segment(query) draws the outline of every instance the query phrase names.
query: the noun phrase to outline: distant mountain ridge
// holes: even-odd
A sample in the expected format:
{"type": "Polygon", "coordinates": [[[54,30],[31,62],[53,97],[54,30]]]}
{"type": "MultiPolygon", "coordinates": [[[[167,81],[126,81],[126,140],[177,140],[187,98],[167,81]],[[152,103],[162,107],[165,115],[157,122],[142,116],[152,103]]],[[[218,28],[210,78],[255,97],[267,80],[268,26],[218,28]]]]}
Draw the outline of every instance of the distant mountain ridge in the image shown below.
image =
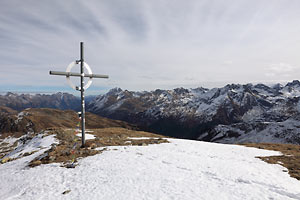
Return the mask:
{"type": "Polygon", "coordinates": [[[8,92],[8,93],[4,95],[0,95],[0,106],[3,106],[11,108],[19,111],[23,110],[27,108],[53,108],[65,110],[68,109],[76,110],[80,110],[80,98],[77,97],[71,94],[65,93],[61,93],[61,92],[53,94],[18,94],[10,92],[8,92]]]}
{"type": "MultiPolygon", "coordinates": [[[[87,111],[109,118],[125,121],[137,125],[144,130],[175,137],[226,143],[263,142],[288,143],[300,144],[300,82],[296,80],[283,85],[279,84],[269,86],[262,84],[247,84],[243,85],[239,84],[229,84],[221,88],[217,88],[209,89],[200,87],[193,89],[178,88],[171,90],[161,90],[136,92],[114,88],[105,94],[90,98],[86,105],[87,111]]],[[[6,113],[19,111],[19,112],[27,108],[48,108],[80,110],[80,98],[67,93],[58,93],[50,95],[43,95],[39,94],[33,95],[25,94],[19,95],[12,93],[8,93],[5,95],[0,95],[0,106],[6,106],[1,108],[0,112],[2,116],[2,120],[6,121],[6,113]]]]}
{"type": "Polygon", "coordinates": [[[266,142],[289,143],[300,144],[300,83],[297,79],[285,85],[277,84],[271,87],[263,84],[248,84],[244,85],[236,84],[229,84],[224,87],[220,88],[207,89],[202,87],[193,89],[178,88],[171,90],[161,90],[138,92],[134,92],[117,88],[112,89],[106,94],[98,96],[87,105],[88,111],[107,117],[114,119],[122,120],[140,125],[147,130],[166,135],[175,137],[227,143],[250,142],[266,142]]]}

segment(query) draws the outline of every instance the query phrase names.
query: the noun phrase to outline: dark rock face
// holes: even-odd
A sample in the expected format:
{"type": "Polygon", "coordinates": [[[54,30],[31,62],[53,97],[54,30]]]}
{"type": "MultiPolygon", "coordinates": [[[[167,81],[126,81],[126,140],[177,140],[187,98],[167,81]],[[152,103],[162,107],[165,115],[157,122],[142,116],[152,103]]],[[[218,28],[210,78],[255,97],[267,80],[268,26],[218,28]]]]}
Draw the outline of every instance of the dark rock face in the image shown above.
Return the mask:
{"type": "Polygon", "coordinates": [[[254,85],[250,84],[245,85],[233,84],[227,85],[222,88],[207,89],[203,88],[189,89],[179,88],[172,90],[157,90],[150,92],[135,92],[124,90],[124,91],[119,88],[113,89],[104,95],[99,95],[87,105],[88,111],[107,117],[134,123],[146,130],[166,135],[180,138],[197,139],[208,141],[231,143],[242,142],[249,142],[259,140],[268,142],[298,143],[297,130],[298,123],[297,119],[300,119],[300,81],[294,81],[284,86],[278,84],[271,87],[261,84],[254,85]],[[290,134],[286,131],[288,128],[294,131],[290,134]],[[272,126],[276,126],[275,130],[272,126]]]}

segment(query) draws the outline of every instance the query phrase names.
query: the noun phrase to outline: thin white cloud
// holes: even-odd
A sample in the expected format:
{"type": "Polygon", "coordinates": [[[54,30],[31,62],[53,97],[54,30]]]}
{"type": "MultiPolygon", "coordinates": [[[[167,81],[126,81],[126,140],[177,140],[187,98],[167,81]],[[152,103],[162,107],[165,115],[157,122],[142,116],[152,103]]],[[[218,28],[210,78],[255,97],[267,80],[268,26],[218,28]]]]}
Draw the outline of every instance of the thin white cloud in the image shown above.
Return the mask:
{"type": "Polygon", "coordinates": [[[232,65],[233,63],[233,61],[231,60],[225,60],[223,63],[226,65],[232,65]]]}
{"type": "Polygon", "coordinates": [[[268,0],[242,0],[238,1],[230,0],[198,0],[180,1],[166,0],[162,1],[156,0],[151,1],[127,0],[100,1],[96,0],[77,1],[25,1],[3,0],[0,4],[0,57],[1,61],[0,66],[6,73],[0,73],[0,81],[1,85],[10,84],[40,84],[56,86],[66,83],[62,77],[53,77],[48,75],[48,70],[64,70],[69,63],[79,57],[79,41],[85,41],[85,54],[86,60],[95,73],[109,74],[111,78],[107,80],[95,80],[92,84],[98,87],[103,86],[112,87],[117,86],[133,90],[154,89],[158,87],[169,88],[179,85],[183,86],[198,85],[206,82],[254,82],[258,80],[279,80],[286,79],[286,74],[292,74],[290,78],[300,77],[300,72],[292,66],[300,66],[298,55],[300,51],[300,43],[295,42],[300,34],[300,1],[291,0],[287,5],[286,0],[279,0],[272,3],[268,0]],[[278,63],[278,65],[271,65],[265,70],[266,63],[278,63]],[[294,65],[280,63],[282,59],[294,65]],[[17,72],[19,74],[16,80],[12,74],[17,72]]]}
{"type": "Polygon", "coordinates": [[[281,62],[281,63],[276,64],[272,64],[268,67],[266,75],[269,76],[273,77],[276,76],[283,76],[287,77],[288,76],[292,76],[297,69],[297,67],[290,64],[281,62]]]}

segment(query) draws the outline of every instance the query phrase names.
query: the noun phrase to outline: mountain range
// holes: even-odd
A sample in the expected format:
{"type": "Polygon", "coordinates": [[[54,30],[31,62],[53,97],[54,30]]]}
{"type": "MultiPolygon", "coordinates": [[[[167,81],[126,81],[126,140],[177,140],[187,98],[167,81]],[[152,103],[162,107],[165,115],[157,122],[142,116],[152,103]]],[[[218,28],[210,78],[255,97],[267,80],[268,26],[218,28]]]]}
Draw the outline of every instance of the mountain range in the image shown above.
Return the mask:
{"type": "Polygon", "coordinates": [[[0,95],[0,106],[3,106],[11,108],[18,111],[21,111],[27,108],[52,108],[65,110],[68,109],[76,110],[80,110],[80,98],[77,97],[71,94],[58,92],[59,93],[51,94],[20,94],[9,92],[4,95],[0,95]]]}
{"type": "Polygon", "coordinates": [[[269,86],[262,84],[247,84],[243,85],[237,84],[229,84],[224,87],[220,88],[207,89],[202,87],[193,89],[178,88],[171,90],[162,90],[158,89],[154,91],[134,92],[118,88],[114,88],[104,95],[99,95],[86,106],[89,111],[109,118],[122,120],[136,124],[146,130],[173,137],[227,143],[264,142],[300,144],[300,82],[296,80],[283,85],[277,84],[273,86],[269,86]]]}
{"type": "MultiPolygon", "coordinates": [[[[226,143],[266,142],[277,143],[287,143],[300,144],[300,121],[300,82],[296,80],[283,85],[279,84],[269,86],[262,84],[229,84],[221,88],[217,88],[209,89],[200,87],[192,89],[178,88],[170,90],[161,90],[136,92],[115,88],[104,94],[91,98],[86,104],[87,111],[108,118],[125,121],[132,124],[136,124],[140,129],[165,135],[180,138],[226,143]]],[[[37,95],[6,93],[8,94],[0,96],[0,106],[5,106],[5,109],[0,110],[0,113],[5,113],[10,108],[19,112],[30,107],[41,108],[45,107],[50,108],[80,110],[80,99],[70,94],[64,93],[58,93],[50,95],[37,95]]]]}

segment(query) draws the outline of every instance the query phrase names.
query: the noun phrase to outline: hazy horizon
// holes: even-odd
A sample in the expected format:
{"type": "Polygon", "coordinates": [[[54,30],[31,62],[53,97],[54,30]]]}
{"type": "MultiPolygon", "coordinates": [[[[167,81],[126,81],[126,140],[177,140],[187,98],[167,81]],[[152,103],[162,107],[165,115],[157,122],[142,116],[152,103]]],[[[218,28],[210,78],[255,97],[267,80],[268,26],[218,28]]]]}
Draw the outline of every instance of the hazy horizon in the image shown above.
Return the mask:
{"type": "MultiPolygon", "coordinates": [[[[33,87],[29,87],[29,88],[24,87],[23,89],[20,87],[13,87],[6,89],[2,87],[0,87],[0,95],[4,95],[8,93],[9,92],[19,94],[53,94],[61,92],[62,93],[67,93],[72,94],[76,96],[80,96],[80,92],[76,91],[69,87],[65,86],[60,86],[62,87],[47,87],[49,88],[41,87],[37,88],[33,87]]],[[[223,82],[215,83],[203,83],[203,85],[200,85],[196,87],[184,87],[179,85],[172,88],[169,88],[165,90],[170,90],[174,89],[179,88],[193,89],[201,87],[209,89],[217,88],[221,88],[224,87],[229,84],[241,84],[239,85],[252,84],[254,85],[259,84],[263,84],[271,87],[272,86],[276,84],[282,84],[283,86],[287,84],[288,82],[292,82],[293,80],[289,81],[275,82],[263,82],[241,83],[221,83],[223,82]]],[[[90,88],[84,93],[88,96],[93,96],[107,93],[110,90],[114,88],[121,88],[122,90],[126,90],[138,92],[147,91],[153,91],[157,89],[165,89],[163,88],[159,88],[159,87],[152,90],[131,90],[126,88],[118,87],[104,88],[100,88],[92,87],[90,90],[90,88]]]]}

